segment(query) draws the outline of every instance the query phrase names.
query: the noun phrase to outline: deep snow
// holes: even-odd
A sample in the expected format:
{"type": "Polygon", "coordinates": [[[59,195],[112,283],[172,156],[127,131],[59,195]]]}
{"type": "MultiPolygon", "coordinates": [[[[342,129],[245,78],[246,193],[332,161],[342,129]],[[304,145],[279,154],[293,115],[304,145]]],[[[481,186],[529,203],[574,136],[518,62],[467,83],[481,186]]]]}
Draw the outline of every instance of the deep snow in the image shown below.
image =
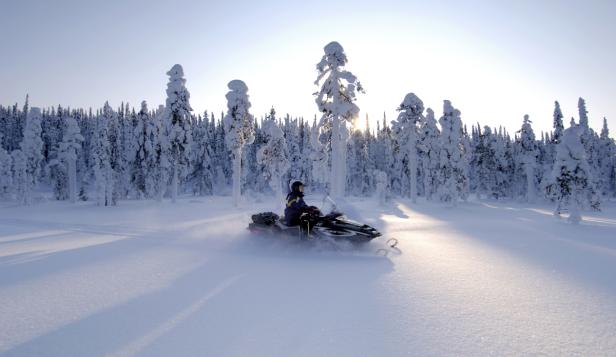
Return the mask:
{"type": "Polygon", "coordinates": [[[93,356],[102,355],[193,356],[353,356],[418,355],[615,355],[616,347],[616,206],[607,207],[603,212],[589,214],[579,226],[551,216],[551,207],[487,201],[462,204],[454,209],[424,202],[395,201],[383,209],[369,199],[350,199],[340,206],[353,219],[366,222],[399,239],[402,254],[379,259],[371,253],[383,244],[381,238],[360,251],[333,251],[251,236],[245,230],[251,213],[279,207],[274,201],[244,202],[239,209],[232,208],[231,197],[184,198],[177,202],[125,201],[118,207],[96,207],[89,203],[42,203],[27,207],[3,205],[0,209],[0,353],[12,356],[93,356]]]}

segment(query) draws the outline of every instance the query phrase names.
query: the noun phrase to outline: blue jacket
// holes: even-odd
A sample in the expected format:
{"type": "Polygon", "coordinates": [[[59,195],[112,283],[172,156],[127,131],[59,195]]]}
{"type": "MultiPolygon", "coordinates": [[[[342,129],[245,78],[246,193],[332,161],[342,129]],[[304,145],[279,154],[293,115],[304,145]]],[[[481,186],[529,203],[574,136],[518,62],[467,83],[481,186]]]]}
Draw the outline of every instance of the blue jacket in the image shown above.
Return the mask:
{"type": "Polygon", "coordinates": [[[285,214],[285,221],[288,226],[300,224],[300,216],[305,210],[308,206],[303,199],[303,193],[294,191],[295,192],[290,192],[287,196],[287,202],[284,214],[285,214]]]}

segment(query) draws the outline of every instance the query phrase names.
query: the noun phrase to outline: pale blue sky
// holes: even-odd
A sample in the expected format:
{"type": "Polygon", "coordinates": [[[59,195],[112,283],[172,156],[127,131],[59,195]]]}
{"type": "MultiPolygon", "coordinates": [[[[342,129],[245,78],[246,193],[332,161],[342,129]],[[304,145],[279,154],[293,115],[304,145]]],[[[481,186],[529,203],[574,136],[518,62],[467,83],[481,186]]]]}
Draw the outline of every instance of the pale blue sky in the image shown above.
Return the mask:
{"type": "Polygon", "coordinates": [[[207,109],[219,113],[225,108],[226,83],[232,79],[241,79],[247,82],[255,116],[263,115],[273,104],[278,112],[311,118],[317,113],[313,98],[316,63],[321,59],[323,46],[334,39],[343,45],[349,58],[348,68],[359,77],[367,91],[358,102],[364,116],[366,111],[374,121],[386,110],[389,120],[394,119],[395,109],[407,92],[414,92],[440,116],[443,99],[450,99],[461,111],[464,122],[506,126],[511,131],[519,129],[524,113],[530,114],[537,132],[550,128],[554,99],[560,100],[566,118],[577,115],[577,99],[580,95],[587,100],[591,125],[598,130],[605,115],[614,134],[616,130],[616,27],[613,17],[616,12],[616,1],[444,1],[436,4],[426,1],[381,1],[366,5],[356,1],[227,1],[219,3],[193,0],[176,1],[158,0],[121,1],[51,0],[0,0],[0,103],[6,105],[23,101],[25,94],[30,93],[32,105],[45,106],[60,104],[76,107],[101,107],[106,99],[115,107],[125,100],[137,107],[143,98],[153,107],[163,103],[167,78],[165,73],[175,62],[183,65],[193,108],[198,112],[207,109]]]}

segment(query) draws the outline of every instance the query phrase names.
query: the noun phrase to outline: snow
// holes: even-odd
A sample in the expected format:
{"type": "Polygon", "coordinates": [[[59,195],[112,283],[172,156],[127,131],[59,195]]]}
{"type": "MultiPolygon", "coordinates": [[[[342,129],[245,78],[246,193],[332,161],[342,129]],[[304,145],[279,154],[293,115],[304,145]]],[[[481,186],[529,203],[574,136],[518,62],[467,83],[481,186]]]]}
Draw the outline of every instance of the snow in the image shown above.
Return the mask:
{"type": "MultiPolygon", "coordinates": [[[[26,207],[2,203],[0,215],[0,354],[15,356],[93,356],[97,355],[192,356],[286,356],[489,355],[610,355],[616,348],[616,205],[605,203],[603,212],[589,214],[575,227],[552,215],[552,206],[517,204],[504,201],[471,201],[452,209],[424,201],[417,205],[398,199],[379,208],[376,200],[355,198],[338,204],[352,219],[374,225],[387,235],[399,238],[402,252],[382,259],[370,253],[384,245],[381,238],[359,251],[333,251],[251,236],[245,229],[252,213],[269,210],[279,203],[266,198],[245,198],[240,208],[233,208],[229,197],[179,198],[176,204],[147,201],[124,201],[118,207],[98,207],[90,203],[48,202],[26,207]]],[[[308,203],[319,204],[322,197],[307,197],[308,203]]]]}
{"type": "Polygon", "coordinates": [[[247,94],[248,90],[247,86],[243,81],[239,80],[233,80],[228,83],[228,87],[232,92],[236,92],[239,94],[247,94]]]}

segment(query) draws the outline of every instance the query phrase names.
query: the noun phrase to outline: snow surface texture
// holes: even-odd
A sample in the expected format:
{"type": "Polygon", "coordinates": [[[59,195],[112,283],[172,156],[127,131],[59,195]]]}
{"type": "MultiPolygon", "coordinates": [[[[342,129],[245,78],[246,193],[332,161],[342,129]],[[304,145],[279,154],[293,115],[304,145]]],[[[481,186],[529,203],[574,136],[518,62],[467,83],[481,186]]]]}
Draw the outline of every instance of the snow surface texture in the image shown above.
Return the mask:
{"type": "MultiPolygon", "coordinates": [[[[232,208],[228,197],[208,197],[197,200],[180,198],[176,204],[129,200],[112,209],[84,203],[48,202],[28,207],[3,205],[0,212],[0,354],[12,356],[197,356],[297,356],[518,355],[591,356],[614,355],[616,343],[616,207],[607,205],[603,212],[586,216],[580,225],[572,226],[552,216],[551,206],[471,202],[452,209],[422,201],[418,206],[402,200],[379,207],[376,200],[353,199],[339,205],[352,219],[368,223],[399,239],[402,254],[380,259],[371,253],[384,245],[381,238],[359,251],[332,251],[250,236],[245,229],[251,213],[268,210],[278,202],[244,203],[241,209],[232,208]]],[[[321,199],[308,197],[308,204],[319,204],[321,199]]]]}

